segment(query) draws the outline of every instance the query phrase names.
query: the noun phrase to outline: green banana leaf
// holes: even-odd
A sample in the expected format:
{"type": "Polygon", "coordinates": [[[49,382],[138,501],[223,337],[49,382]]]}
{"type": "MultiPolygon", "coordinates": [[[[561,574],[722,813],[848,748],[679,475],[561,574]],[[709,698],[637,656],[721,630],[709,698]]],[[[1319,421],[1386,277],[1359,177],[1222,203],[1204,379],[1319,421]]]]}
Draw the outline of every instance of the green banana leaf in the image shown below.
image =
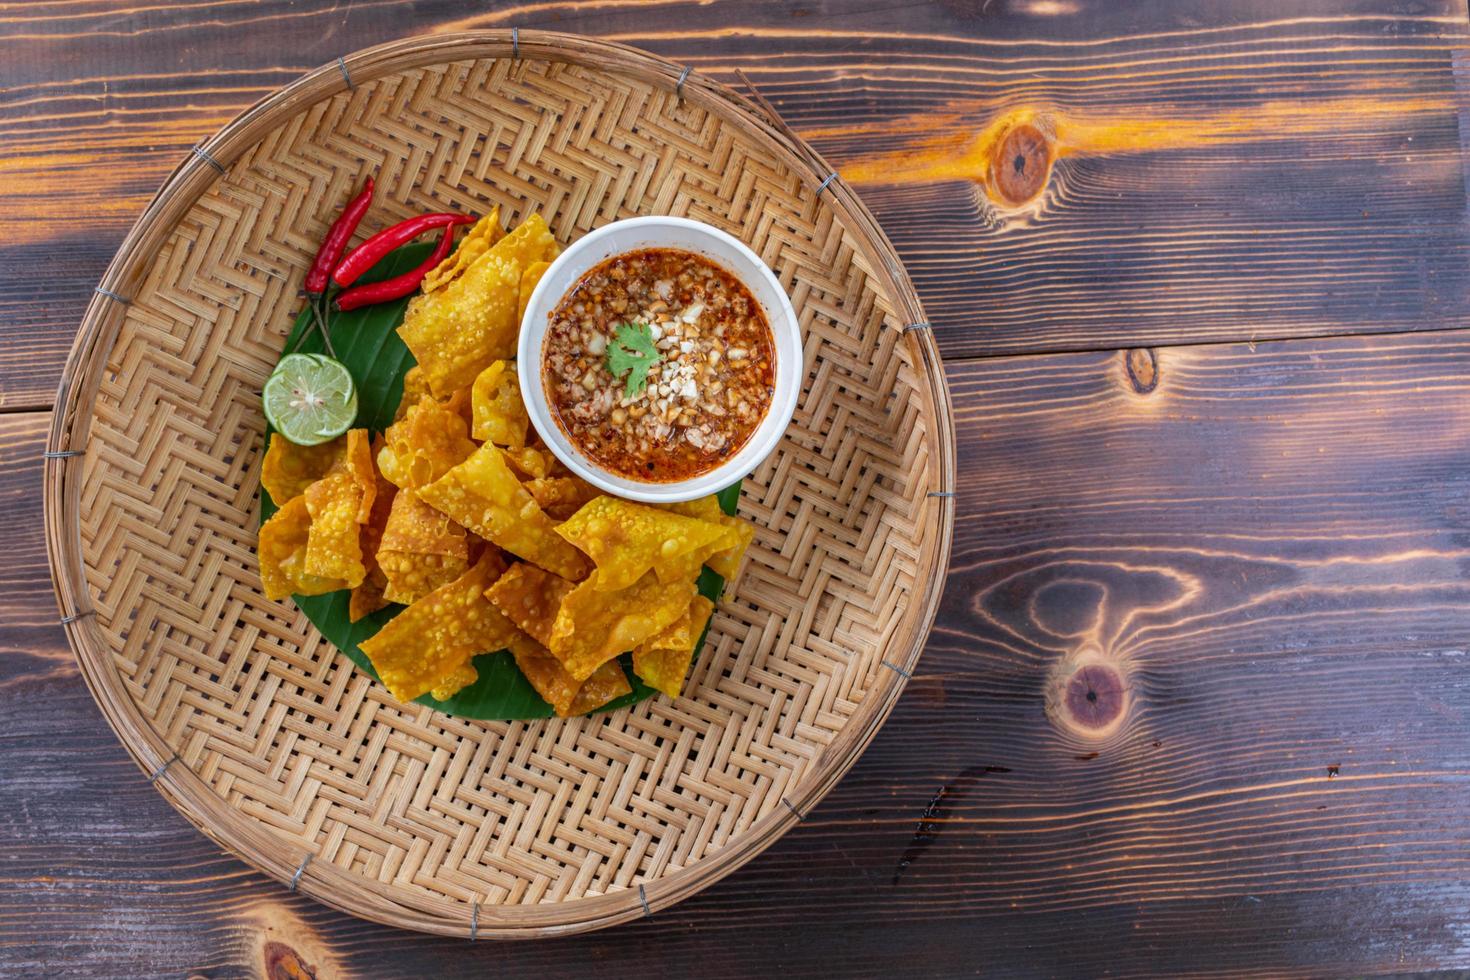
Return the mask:
{"type": "MultiPolygon", "coordinates": [[[[396,332],[408,304],[408,299],[331,314],[329,335],[338,358],[350,371],[357,386],[359,410],[355,425],[379,433],[391,423],[402,393],[404,375],[416,362],[396,332]]],[[[443,702],[426,695],[416,701],[449,715],[486,720],[513,720],[551,717],[553,712],[520,673],[509,651],[484,652],[472,660],[479,679],[443,702]]],[[[405,607],[393,604],[354,623],[348,619],[349,591],[343,590],[319,596],[292,596],[296,604],[319,631],[361,669],[377,679],[376,672],[359,646],[405,607]]],[[[407,245],[391,253],[361,279],[364,283],[381,280],[411,269],[426,258],[432,247],[428,243],[407,245]]],[[[326,353],[309,308],[303,308],[283,349],[311,353],[326,353]]],[[[610,711],[659,694],[632,674],[631,655],[626,653],[619,660],[634,690],[599,710],[610,711]]],[[[705,567],[698,582],[699,593],[717,603],[724,589],[724,578],[705,567]]],[[[741,487],[738,483],[717,495],[724,512],[734,515],[741,487]]],[[[268,519],[278,507],[261,489],[261,523],[268,519]]],[[[696,644],[696,651],[703,650],[708,626],[696,644]]]]}

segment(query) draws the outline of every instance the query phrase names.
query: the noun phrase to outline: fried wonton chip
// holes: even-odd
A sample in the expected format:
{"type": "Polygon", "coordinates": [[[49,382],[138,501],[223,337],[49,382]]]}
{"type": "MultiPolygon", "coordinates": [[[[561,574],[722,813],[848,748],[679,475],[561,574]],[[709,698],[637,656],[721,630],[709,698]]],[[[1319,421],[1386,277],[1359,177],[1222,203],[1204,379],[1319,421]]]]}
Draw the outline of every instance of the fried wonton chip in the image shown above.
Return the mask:
{"type": "Polygon", "coordinates": [[[521,396],[515,363],[498,359],[479,374],[473,385],[472,394],[473,416],[472,435],[475,440],[491,442],[502,447],[520,449],[525,446],[529,417],[521,396]]]}
{"type": "Polygon", "coordinates": [[[518,668],[541,697],[551,705],[558,716],[568,717],[589,712],[631,692],[632,688],[616,658],[605,663],[583,682],[573,678],[555,657],[541,645],[530,638],[523,635],[509,644],[518,668]]]}
{"type": "Polygon", "coordinates": [[[662,632],[646,641],[633,651],[634,671],[644,682],[672,698],[678,698],[696,650],[696,643],[701,638],[713,609],[713,602],[701,595],[696,595],[683,615],[662,632]]]}
{"type": "Polygon", "coordinates": [[[260,529],[257,549],[261,579],[266,596],[271,599],[283,599],[293,595],[319,595],[346,587],[346,582],[306,574],[303,567],[311,520],[304,495],[298,494],[281,507],[260,529]]]}
{"type": "Polygon", "coordinates": [[[435,396],[444,397],[458,388],[472,383],[479,373],[493,361],[515,357],[519,323],[517,314],[522,273],[533,262],[550,260],[560,251],[540,215],[532,215],[519,227],[497,243],[445,287],[422,295],[411,301],[398,332],[423,371],[435,396]]]}
{"type": "Polygon", "coordinates": [[[754,538],[754,528],[749,522],[723,512],[714,494],[691,501],[650,505],[696,519],[720,523],[733,531],[737,540],[728,547],[712,550],[699,556],[701,564],[707,565],[728,582],[732,582],[737,574],[741,559],[754,538]]]}
{"type": "Polygon", "coordinates": [[[478,221],[462,239],[454,252],[426,275],[422,282],[422,292],[428,293],[443,287],[463,273],[471,264],[482,256],[505,235],[500,223],[500,211],[498,205],[487,215],[478,221]]]}
{"type": "Polygon", "coordinates": [[[549,261],[537,261],[526,266],[522,274],[518,307],[518,322],[522,321],[534,290],[550,264],[549,261]]]}
{"type": "Polygon", "coordinates": [[[374,465],[370,438],[367,429],[351,429],[346,434],[346,445],[342,464],[363,493],[356,516],[357,523],[364,524],[368,522],[378,491],[379,475],[374,465]]]}
{"type": "Polygon", "coordinates": [[[697,519],[604,495],[592,500],[556,529],[561,537],[591,557],[598,567],[597,586],[608,591],[627,588],[652,569],[665,582],[692,579],[698,572],[698,555],[712,548],[725,548],[736,542],[733,532],[722,524],[697,519]]]}
{"type": "Polygon", "coordinates": [[[566,520],[584,505],[597,497],[602,492],[580,478],[573,475],[551,476],[526,481],[523,485],[544,511],[555,520],[566,520]]]}
{"type": "Polygon", "coordinates": [[[570,580],[580,581],[588,572],[587,563],[580,553],[556,535],[556,526],[521,485],[507,463],[501,450],[486,442],[465,461],[418,491],[421,499],[480,536],[511,553],[570,580]]]}
{"type": "Polygon", "coordinates": [[[278,433],[272,433],[269,438],[269,445],[262,464],[261,483],[276,505],[280,506],[304,492],[309,485],[322,477],[342,457],[346,444],[346,437],[341,437],[316,446],[300,446],[292,443],[278,433]]]}
{"type": "Polygon", "coordinates": [[[365,494],[352,473],[344,466],[336,468],[310,486],[302,496],[311,519],[303,565],[305,574],[344,581],[349,588],[359,586],[366,575],[360,540],[360,528],[357,518],[365,494]]]}
{"type": "Polygon", "coordinates": [[[428,383],[421,368],[416,365],[406,371],[403,382],[403,391],[394,418],[395,422],[400,420],[407,414],[408,410],[419,403],[423,397],[432,397],[428,383]]]}
{"type": "Polygon", "coordinates": [[[520,629],[544,647],[549,645],[554,624],[563,599],[576,587],[574,583],[528,563],[516,563],[487,590],[487,598],[520,629]]]}
{"type": "Polygon", "coordinates": [[[497,554],[488,551],[482,560],[458,578],[413,603],[388,622],[376,635],[359,644],[394,697],[405,703],[434,690],[444,691],[467,676],[463,669],[476,654],[501,649],[519,631],[482,595],[487,587],[504,572],[504,564],[497,554]]]}
{"type": "Polygon", "coordinates": [[[384,477],[401,489],[416,489],[435,480],[468,457],[476,447],[468,437],[467,425],[457,410],[426,395],[407,412],[404,418],[390,426],[385,433],[385,446],[378,452],[377,463],[384,477]]]}
{"type": "Polygon", "coordinates": [[[467,662],[439,681],[438,685],[430,691],[430,695],[436,700],[445,701],[464,688],[478,681],[478,673],[471,663],[467,662]]]}
{"type": "Polygon", "coordinates": [[[605,662],[622,652],[633,649],[645,640],[666,628],[687,611],[696,591],[692,580],[662,584],[654,573],[648,573],[627,589],[612,591],[600,587],[598,570],[563,599],[552,633],[549,648],[575,679],[584,679],[605,662]]]}
{"type": "MultiPolygon", "coordinates": [[[[396,488],[374,470],[376,486],[373,502],[366,522],[361,525],[360,539],[366,575],[362,583],[352,591],[349,603],[349,621],[355,622],[389,603],[384,594],[388,581],[380,567],[377,558],[396,495],[396,488]]],[[[369,452],[375,456],[382,443],[382,436],[376,438],[369,452]]]]}
{"type": "Polygon", "coordinates": [[[617,698],[632,692],[632,688],[627,679],[622,666],[614,659],[605,663],[583,682],[567,711],[567,716],[576,716],[585,714],[602,707],[617,698]]]}
{"type": "Polygon", "coordinates": [[[389,601],[409,604],[463,574],[469,566],[469,549],[465,529],[419,499],[411,492],[403,491],[395,496],[376,557],[385,577],[384,597],[389,601]]]}
{"type": "Polygon", "coordinates": [[[554,458],[548,449],[530,446],[526,446],[519,449],[505,449],[504,454],[507,461],[523,478],[528,480],[546,477],[549,473],[554,458]]]}

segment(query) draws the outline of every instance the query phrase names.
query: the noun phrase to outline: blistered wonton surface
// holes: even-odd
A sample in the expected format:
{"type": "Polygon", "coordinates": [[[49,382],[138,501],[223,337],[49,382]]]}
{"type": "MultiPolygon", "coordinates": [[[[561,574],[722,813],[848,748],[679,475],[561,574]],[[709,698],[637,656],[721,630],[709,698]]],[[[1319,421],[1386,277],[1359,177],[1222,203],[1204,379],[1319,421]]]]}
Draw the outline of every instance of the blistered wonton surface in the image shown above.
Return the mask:
{"type": "Polygon", "coordinates": [[[301,446],[294,444],[278,433],[272,432],[269,437],[269,445],[262,464],[261,483],[278,507],[304,492],[309,485],[322,477],[342,457],[346,444],[345,436],[314,446],[301,446]]]}
{"type": "Polygon", "coordinates": [[[651,572],[633,585],[623,590],[607,590],[599,587],[597,572],[563,599],[552,634],[549,649],[575,678],[584,679],[605,662],[624,651],[631,650],[671,624],[687,611],[696,591],[693,580],[664,584],[651,572]]]}
{"type": "Polygon", "coordinates": [[[576,587],[575,583],[528,563],[516,563],[487,590],[487,597],[522,630],[544,647],[550,644],[552,632],[562,601],[576,587]]]}
{"type": "Polygon", "coordinates": [[[465,668],[475,654],[502,649],[518,630],[484,596],[484,591],[504,570],[504,561],[490,550],[467,572],[408,606],[371,638],[359,644],[390,691],[399,701],[410,701],[437,688],[442,690],[466,676],[465,668]]]}
{"type": "Polygon", "coordinates": [[[384,447],[378,452],[377,463],[384,477],[401,489],[415,489],[433,481],[469,456],[475,450],[475,444],[469,439],[467,424],[455,407],[424,395],[405,415],[386,430],[384,447]]]}
{"type": "Polygon", "coordinates": [[[513,362],[497,360],[478,375],[472,389],[473,422],[472,433],[474,439],[513,449],[524,447],[530,422],[521,394],[516,368],[513,362]]]}
{"type": "Polygon", "coordinates": [[[634,672],[648,685],[671,697],[678,697],[694,656],[697,641],[701,638],[713,609],[713,602],[701,595],[696,595],[682,616],[665,630],[641,644],[633,652],[634,672]]]}
{"type": "Polygon", "coordinates": [[[627,588],[652,569],[665,582],[687,579],[697,575],[701,557],[712,550],[727,547],[734,543],[734,534],[721,524],[697,519],[605,495],[592,500],[556,529],[559,535],[585,553],[596,563],[598,587],[607,591],[627,588]]]}
{"type": "Polygon", "coordinates": [[[467,269],[443,287],[417,297],[410,304],[398,332],[414,356],[434,394],[441,398],[470,383],[494,360],[515,357],[519,322],[519,297],[523,272],[533,263],[552,259],[560,251],[541,216],[534,215],[472,262],[467,269]]]}
{"type": "Polygon", "coordinates": [[[555,533],[555,523],[543,513],[512,472],[499,448],[487,442],[462,463],[419,491],[420,498],[462,525],[509,552],[563,577],[576,581],[585,577],[588,569],[584,557],[555,533]]]}

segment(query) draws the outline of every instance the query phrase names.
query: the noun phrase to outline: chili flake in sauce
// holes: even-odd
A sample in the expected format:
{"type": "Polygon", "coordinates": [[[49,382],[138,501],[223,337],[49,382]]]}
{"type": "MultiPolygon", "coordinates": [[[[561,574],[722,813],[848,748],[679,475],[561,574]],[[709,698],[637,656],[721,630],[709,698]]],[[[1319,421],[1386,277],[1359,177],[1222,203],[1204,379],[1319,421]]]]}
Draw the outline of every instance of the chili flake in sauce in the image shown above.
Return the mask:
{"type": "Polygon", "coordinates": [[[542,380],[551,413],[573,444],[591,460],[615,475],[647,482],[677,482],[715,469],[742,448],[770,409],[774,384],[774,341],[763,311],[746,287],[731,274],[700,255],[679,249],[641,249],[611,257],[589,271],[552,310],[543,347],[542,380]],[[619,356],[609,357],[609,345],[624,344],[619,356]]]}

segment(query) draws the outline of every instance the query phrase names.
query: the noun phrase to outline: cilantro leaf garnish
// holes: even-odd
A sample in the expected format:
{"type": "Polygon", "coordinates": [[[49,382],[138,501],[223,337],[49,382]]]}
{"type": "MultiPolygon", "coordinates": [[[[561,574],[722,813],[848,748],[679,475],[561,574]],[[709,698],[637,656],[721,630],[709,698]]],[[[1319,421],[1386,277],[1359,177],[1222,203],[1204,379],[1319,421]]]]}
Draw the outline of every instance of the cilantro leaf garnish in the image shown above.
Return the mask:
{"type": "Polygon", "coordinates": [[[629,322],[620,324],[615,328],[614,337],[606,349],[606,367],[615,378],[625,379],[625,398],[635,398],[646,389],[648,372],[661,358],[656,348],[650,327],[646,323],[629,322]]]}

